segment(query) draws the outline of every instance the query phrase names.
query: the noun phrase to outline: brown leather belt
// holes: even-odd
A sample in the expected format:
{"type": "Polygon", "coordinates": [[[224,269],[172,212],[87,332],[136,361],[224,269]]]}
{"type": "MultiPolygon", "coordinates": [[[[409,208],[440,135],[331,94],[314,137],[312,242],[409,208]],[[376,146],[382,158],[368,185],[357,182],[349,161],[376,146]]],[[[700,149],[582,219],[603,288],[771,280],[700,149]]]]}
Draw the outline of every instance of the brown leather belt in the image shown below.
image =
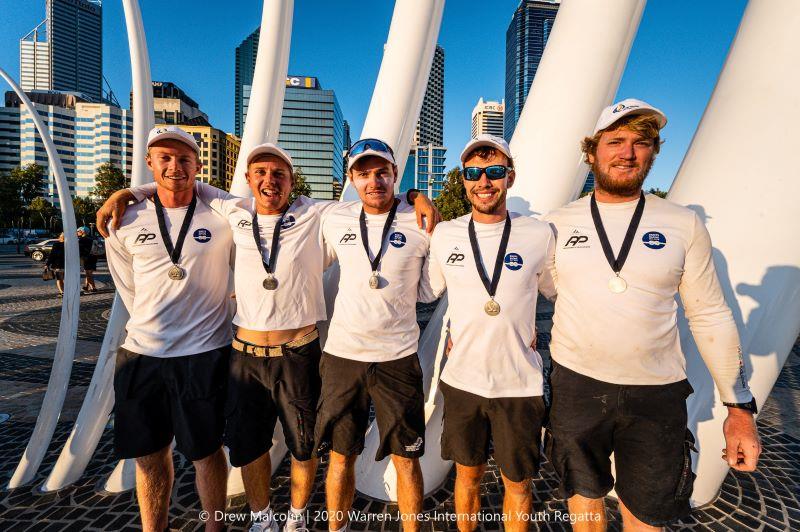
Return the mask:
{"type": "Polygon", "coordinates": [[[300,347],[308,344],[315,340],[319,337],[319,331],[316,329],[301,337],[286,343],[274,346],[261,346],[242,341],[236,337],[232,342],[232,348],[250,356],[259,357],[279,357],[284,355],[286,349],[300,347]]]}

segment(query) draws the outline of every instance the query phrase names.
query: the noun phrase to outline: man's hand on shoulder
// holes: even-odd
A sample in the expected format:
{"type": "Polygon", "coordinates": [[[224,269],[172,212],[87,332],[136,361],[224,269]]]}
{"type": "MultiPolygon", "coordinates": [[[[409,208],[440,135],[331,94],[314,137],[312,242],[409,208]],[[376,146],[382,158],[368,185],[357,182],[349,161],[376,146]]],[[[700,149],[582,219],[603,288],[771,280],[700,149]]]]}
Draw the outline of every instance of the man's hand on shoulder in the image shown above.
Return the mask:
{"type": "Polygon", "coordinates": [[[726,448],[722,450],[722,457],[732,469],[740,471],[755,471],[758,459],[762,449],[753,414],[749,411],[744,409],[729,407],[727,417],[723,425],[723,430],[726,444],[726,448]]]}
{"type": "Polygon", "coordinates": [[[421,229],[425,229],[428,234],[432,234],[435,227],[438,223],[442,221],[441,216],[437,208],[428,197],[416,190],[411,190],[408,194],[407,198],[414,207],[418,225],[421,229]],[[427,228],[423,224],[423,217],[427,222],[427,228]]]}
{"type": "Polygon", "coordinates": [[[96,226],[98,230],[105,239],[109,237],[108,225],[109,219],[114,230],[117,230],[129,202],[135,201],[134,195],[127,189],[122,189],[111,195],[97,212],[96,217],[96,226]]]}

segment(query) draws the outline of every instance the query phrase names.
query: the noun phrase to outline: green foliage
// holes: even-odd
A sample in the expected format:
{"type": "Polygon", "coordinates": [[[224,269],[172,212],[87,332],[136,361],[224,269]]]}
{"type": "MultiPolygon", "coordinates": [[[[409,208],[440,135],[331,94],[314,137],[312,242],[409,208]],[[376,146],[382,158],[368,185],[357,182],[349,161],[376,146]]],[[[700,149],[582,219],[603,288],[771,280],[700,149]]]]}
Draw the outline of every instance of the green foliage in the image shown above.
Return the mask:
{"type": "Polygon", "coordinates": [[[0,177],[0,217],[4,226],[9,224],[23,214],[23,204],[20,195],[17,182],[9,174],[2,174],[0,177]]]}
{"type": "Polygon", "coordinates": [[[42,228],[49,228],[53,218],[59,218],[61,213],[48,201],[42,197],[35,197],[28,206],[28,212],[32,226],[36,225],[42,228]]]}
{"type": "Polygon", "coordinates": [[[668,193],[657,188],[651,188],[646,192],[652,194],[661,198],[666,198],[667,194],[668,193]]]}
{"type": "Polygon", "coordinates": [[[90,199],[78,196],[73,198],[73,205],[76,221],[78,226],[85,225],[89,223],[94,223],[99,205],[90,199]]]}
{"type": "Polygon", "coordinates": [[[471,205],[467,199],[460,168],[456,167],[448,172],[444,186],[440,195],[434,199],[434,203],[444,220],[450,220],[464,215],[471,212],[471,205]]]}
{"type": "Polygon", "coordinates": [[[9,177],[16,188],[23,205],[27,205],[31,203],[33,199],[42,195],[44,186],[44,168],[37,164],[33,163],[25,166],[12,169],[9,177]]]}
{"type": "Polygon", "coordinates": [[[95,176],[95,187],[91,190],[91,195],[102,203],[110,197],[115,192],[128,186],[128,181],[122,171],[111,163],[107,162],[98,167],[95,176]]]}
{"type": "Polygon", "coordinates": [[[221,190],[227,190],[223,181],[217,177],[218,178],[212,178],[209,183],[212,186],[221,190]]]}
{"type": "Polygon", "coordinates": [[[291,204],[298,196],[303,195],[310,197],[312,192],[310,185],[306,181],[301,169],[299,168],[295,168],[294,173],[294,181],[292,190],[289,197],[289,203],[291,204]]]}

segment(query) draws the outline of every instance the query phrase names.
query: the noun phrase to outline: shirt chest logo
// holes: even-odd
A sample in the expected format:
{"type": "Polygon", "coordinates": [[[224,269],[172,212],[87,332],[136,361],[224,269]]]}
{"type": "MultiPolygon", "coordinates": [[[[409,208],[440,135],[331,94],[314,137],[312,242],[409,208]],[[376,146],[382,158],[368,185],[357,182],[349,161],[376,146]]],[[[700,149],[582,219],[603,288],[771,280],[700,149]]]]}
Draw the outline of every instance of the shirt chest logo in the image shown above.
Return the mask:
{"type": "Polygon", "coordinates": [[[284,230],[288,229],[294,226],[296,222],[295,218],[292,214],[288,214],[283,220],[281,224],[281,229],[284,230]]]}
{"type": "Polygon", "coordinates": [[[463,267],[464,265],[465,256],[458,247],[454,247],[445,262],[446,266],[456,266],[463,267]]]}
{"type": "Polygon", "coordinates": [[[516,271],[522,268],[523,264],[523,259],[519,254],[511,252],[507,254],[504,258],[504,264],[509,270],[516,271]]]}
{"type": "Polygon", "coordinates": [[[252,227],[252,223],[250,220],[242,219],[237,223],[237,227],[243,229],[247,228],[248,229],[252,227]]]}
{"type": "Polygon", "coordinates": [[[567,239],[562,249],[590,248],[590,245],[588,244],[589,238],[588,236],[577,229],[574,229],[567,239]]]}
{"type": "Polygon", "coordinates": [[[664,248],[666,245],[666,240],[665,236],[661,233],[656,231],[651,231],[646,233],[642,237],[642,242],[647,248],[656,250],[664,248]]]}
{"type": "Polygon", "coordinates": [[[342,235],[339,241],[339,245],[355,245],[355,241],[357,237],[356,233],[351,228],[347,228],[346,232],[342,235]]]}
{"type": "Polygon", "coordinates": [[[211,233],[208,229],[200,228],[193,232],[193,237],[197,242],[202,243],[206,243],[210,241],[212,237],[211,233]]]}
{"type": "Polygon", "coordinates": [[[150,229],[143,227],[140,231],[136,236],[134,240],[134,245],[136,246],[150,244],[155,244],[155,242],[150,242],[156,239],[156,234],[150,231],[150,229]]]}
{"type": "Polygon", "coordinates": [[[406,237],[403,233],[399,232],[393,232],[389,237],[389,242],[393,247],[397,248],[401,248],[405,245],[407,241],[406,237]]]}

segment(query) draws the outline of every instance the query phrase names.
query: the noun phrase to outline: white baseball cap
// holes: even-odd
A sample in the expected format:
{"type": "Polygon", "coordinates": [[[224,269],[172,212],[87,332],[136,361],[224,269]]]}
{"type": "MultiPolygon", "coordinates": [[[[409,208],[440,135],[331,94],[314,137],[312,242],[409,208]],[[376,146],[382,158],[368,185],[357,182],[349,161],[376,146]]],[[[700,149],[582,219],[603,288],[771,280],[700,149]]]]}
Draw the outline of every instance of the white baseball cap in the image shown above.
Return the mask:
{"type": "Polygon", "coordinates": [[[663,128],[667,123],[667,119],[664,113],[658,109],[643,101],[630,98],[608,106],[602,111],[594,129],[593,135],[602,130],[606,129],[624,116],[636,114],[651,114],[655,116],[659,125],[659,129],[663,128]]]}
{"type": "Polygon", "coordinates": [[[477,148],[482,147],[492,147],[498,150],[506,156],[510,161],[512,158],[511,151],[508,143],[503,138],[488,134],[481,134],[470,140],[462,151],[460,157],[462,164],[464,163],[467,155],[477,148]]]}
{"type": "Polygon", "coordinates": [[[347,167],[348,172],[356,162],[362,158],[369,156],[376,156],[382,158],[394,165],[397,165],[391,149],[387,143],[378,139],[369,139],[361,139],[352,144],[348,152],[348,163],[347,167]]]}
{"type": "Polygon", "coordinates": [[[278,157],[284,161],[289,165],[291,171],[294,172],[292,157],[284,150],[275,144],[271,143],[265,143],[254,147],[250,151],[247,157],[247,166],[257,157],[263,155],[273,155],[278,157]]]}
{"type": "Polygon", "coordinates": [[[148,150],[154,143],[163,140],[174,140],[182,142],[190,147],[200,156],[201,150],[193,136],[177,126],[170,125],[151,129],[148,136],[147,145],[148,150]]]}

